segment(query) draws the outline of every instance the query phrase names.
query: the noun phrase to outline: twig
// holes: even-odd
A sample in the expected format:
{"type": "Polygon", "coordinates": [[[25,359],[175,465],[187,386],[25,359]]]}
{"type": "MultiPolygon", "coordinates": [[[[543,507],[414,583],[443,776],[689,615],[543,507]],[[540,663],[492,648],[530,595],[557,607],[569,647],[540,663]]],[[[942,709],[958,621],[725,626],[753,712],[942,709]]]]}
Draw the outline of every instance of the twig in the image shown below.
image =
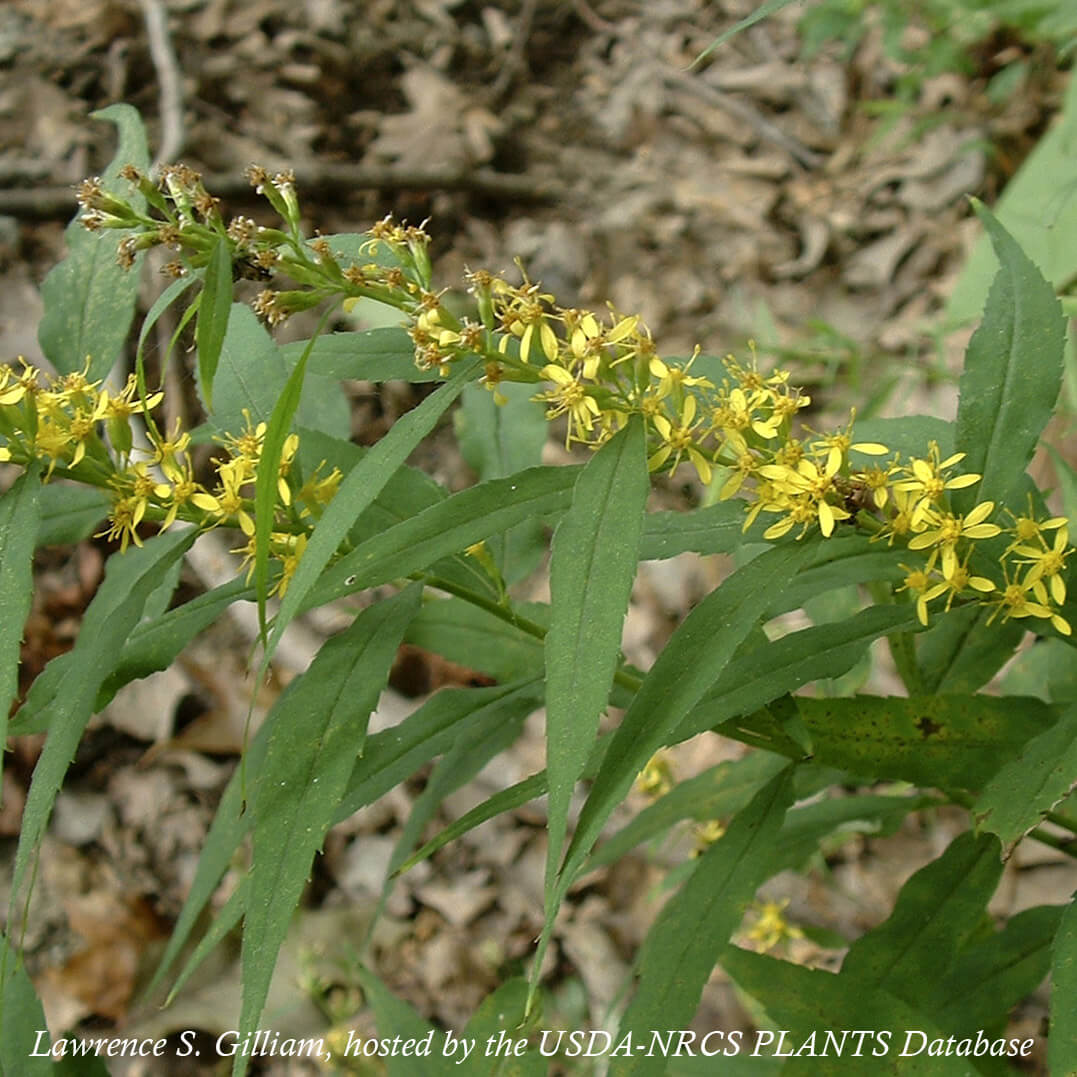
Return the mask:
{"type": "Polygon", "coordinates": [[[167,13],[160,0],[140,0],[151,58],[157,73],[159,88],[159,108],[161,123],[161,137],[158,152],[150,169],[155,174],[162,164],[176,160],[182,152],[185,140],[182,79],[168,30],[167,13]]]}
{"type": "Polygon", "coordinates": [[[587,0],[575,0],[573,5],[578,16],[591,30],[597,33],[607,33],[616,34],[620,31],[617,25],[603,18],[593,10],[587,0]]]}
{"type": "MultiPolygon", "coordinates": [[[[337,195],[361,190],[462,191],[502,200],[526,202],[553,202],[565,198],[564,188],[556,180],[542,180],[523,174],[503,173],[487,169],[464,171],[449,169],[410,170],[397,168],[324,163],[294,168],[297,186],[303,194],[337,195]]],[[[73,215],[76,208],[74,187],[56,185],[20,190],[0,190],[0,214],[36,219],[53,219],[73,215]]],[[[239,171],[205,175],[205,185],[212,194],[229,199],[255,201],[257,197],[244,174],[239,171]]]]}
{"type": "Polygon", "coordinates": [[[518,72],[524,63],[527,43],[530,37],[531,28],[537,7],[537,0],[523,0],[519,17],[510,50],[490,91],[492,101],[498,102],[510,87],[518,72]]]}
{"type": "Polygon", "coordinates": [[[805,169],[813,170],[821,167],[825,160],[823,156],[809,149],[797,139],[783,131],[759,112],[752,104],[741,98],[729,95],[702,81],[698,77],[668,69],[664,74],[668,81],[694,94],[710,104],[724,111],[752,127],[760,137],[778,146],[790,155],[805,169]]]}

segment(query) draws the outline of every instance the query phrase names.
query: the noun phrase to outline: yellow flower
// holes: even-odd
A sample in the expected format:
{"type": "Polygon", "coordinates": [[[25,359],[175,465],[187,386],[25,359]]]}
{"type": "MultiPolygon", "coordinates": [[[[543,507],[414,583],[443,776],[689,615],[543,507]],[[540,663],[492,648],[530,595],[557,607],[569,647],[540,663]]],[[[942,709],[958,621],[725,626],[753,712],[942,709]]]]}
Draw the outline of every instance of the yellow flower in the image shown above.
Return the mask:
{"type": "Polygon", "coordinates": [[[191,502],[199,508],[217,517],[216,523],[226,523],[233,520],[246,536],[252,536],[255,531],[254,521],[247,510],[247,501],[241,493],[241,487],[250,480],[246,472],[246,461],[240,458],[219,465],[217,469],[220,483],[215,494],[196,492],[191,497],[191,502]]]}
{"type": "Polygon", "coordinates": [[[1066,586],[1062,575],[1066,560],[1074,551],[1072,547],[1068,548],[1068,527],[1063,523],[1056,530],[1053,545],[1038,550],[1034,547],[1021,545],[1016,547],[1013,552],[1020,555],[1022,559],[1019,563],[1030,565],[1026,578],[1032,584],[1047,582],[1051,597],[1057,605],[1064,605],[1066,598],[1066,586]]]}
{"type": "Polygon", "coordinates": [[[699,426],[699,421],[695,421],[696,409],[696,398],[690,395],[685,398],[675,426],[665,414],[656,414],[651,421],[663,443],[649,459],[648,464],[651,471],[659,470],[672,454],[674,458],[670,473],[675,472],[683,456],[687,455],[703,483],[708,484],[711,478],[711,463],[697,447],[694,436],[695,429],[699,426]]]}
{"type": "Polygon", "coordinates": [[[566,449],[572,438],[585,442],[593,427],[594,420],[602,414],[597,402],[580,380],[562,367],[550,364],[541,371],[543,377],[555,384],[554,389],[536,395],[533,399],[551,404],[546,413],[546,418],[551,419],[567,413],[569,417],[569,424],[566,436],[566,449]]]}
{"type": "Polygon", "coordinates": [[[725,834],[727,828],[718,820],[710,820],[696,827],[695,834],[695,845],[692,855],[699,856],[725,834]]]}
{"type": "Polygon", "coordinates": [[[935,546],[941,551],[942,557],[941,565],[944,578],[950,579],[957,567],[956,544],[963,539],[975,540],[994,537],[1001,533],[1001,527],[983,522],[994,510],[994,502],[986,501],[976,506],[967,514],[963,516],[940,512],[930,507],[924,511],[922,518],[927,524],[927,529],[913,536],[908,543],[909,549],[920,550],[935,546]]]}
{"type": "Polygon", "coordinates": [[[1045,537],[1043,532],[1056,529],[1068,525],[1068,519],[1064,517],[1056,517],[1043,520],[1037,519],[1033,506],[1032,495],[1028,494],[1028,513],[1024,516],[1016,516],[1008,509],[1004,510],[1014,521],[1014,525],[1010,532],[1015,537],[1007,552],[1012,551],[1016,546],[1038,541],[1041,545],[1046,546],[1045,537]]]}
{"type": "Polygon", "coordinates": [[[844,507],[831,504],[826,498],[833,489],[833,478],[842,461],[840,456],[828,451],[827,461],[821,470],[811,459],[802,459],[795,468],[775,464],[762,466],[759,473],[772,482],[777,490],[806,497],[814,507],[812,515],[817,515],[821,532],[827,538],[833,533],[836,521],[850,518],[850,514],[844,507]]]}
{"type": "Polygon", "coordinates": [[[780,902],[765,901],[756,905],[757,919],[748,932],[748,938],[759,945],[759,949],[764,952],[773,949],[782,941],[803,938],[803,931],[788,921],[783,912],[790,902],[786,899],[780,902]]]}
{"type": "Polygon", "coordinates": [[[927,604],[946,590],[946,583],[937,583],[932,579],[931,574],[935,556],[933,552],[931,559],[925,567],[914,569],[901,563],[907,574],[904,579],[903,586],[896,589],[896,593],[907,591],[916,596],[916,610],[918,619],[925,627],[928,623],[928,615],[927,604]]]}
{"type": "Polygon", "coordinates": [[[119,538],[121,546],[121,553],[125,552],[129,541],[133,541],[136,546],[142,546],[142,541],[137,533],[137,528],[143,517],[146,506],[146,502],[135,497],[116,493],[109,515],[111,525],[107,530],[94,537],[104,537],[111,542],[119,538]]]}
{"type": "Polygon", "coordinates": [[[307,546],[308,538],[305,533],[298,536],[289,536],[286,551],[276,554],[281,564],[281,576],[270,592],[271,595],[275,593],[281,597],[285,595],[307,546]]]}
{"type": "Polygon", "coordinates": [[[1071,626],[1063,617],[1048,606],[1042,580],[1030,580],[1027,575],[1023,581],[1006,579],[1006,587],[989,604],[996,606],[987,623],[992,623],[1001,612],[1003,621],[1032,617],[1049,620],[1059,633],[1068,636],[1072,634],[1071,626]]]}
{"type": "Polygon", "coordinates": [[[658,385],[655,391],[655,395],[659,400],[686,387],[695,387],[712,390],[714,384],[704,377],[691,376],[688,372],[699,353],[698,347],[689,361],[685,366],[670,366],[657,356],[650,358],[648,368],[652,377],[658,379],[658,385]]]}
{"type": "Polygon", "coordinates": [[[237,465],[241,465],[241,469],[246,478],[252,478],[255,473],[262,451],[267,424],[263,421],[254,426],[248,409],[242,410],[245,421],[244,429],[238,435],[226,434],[217,440],[227,449],[237,465]]]}
{"type": "Polygon", "coordinates": [[[913,458],[906,470],[907,477],[895,483],[894,488],[913,493],[918,498],[912,513],[912,524],[914,529],[919,526],[922,516],[930,506],[941,499],[945,491],[973,486],[982,477],[977,474],[960,474],[950,477],[943,473],[964,458],[966,453],[955,453],[943,460],[939,460],[940,452],[937,442],[931,441],[929,445],[929,455],[927,459],[913,458]]]}
{"type": "Polygon", "coordinates": [[[25,384],[19,379],[12,380],[12,367],[3,364],[0,368],[0,406],[6,406],[16,404],[25,396],[27,389],[25,384]]]}
{"type": "Polygon", "coordinates": [[[636,782],[637,786],[641,792],[653,799],[657,799],[667,794],[672,788],[674,784],[674,776],[673,769],[668,756],[662,751],[652,756],[638,776],[636,782]]]}
{"type": "Polygon", "coordinates": [[[970,589],[983,594],[989,593],[995,590],[995,585],[990,579],[970,574],[968,568],[968,555],[965,560],[957,565],[950,576],[946,578],[942,584],[936,586],[927,600],[936,597],[944,592],[948,592],[945,609],[949,613],[954,598],[970,589]]]}
{"type": "Polygon", "coordinates": [[[182,467],[174,461],[161,467],[169,482],[158,486],[155,491],[162,503],[168,506],[161,530],[167,530],[174,522],[180,509],[192,502],[196,494],[206,494],[204,488],[193,479],[192,467],[189,460],[185,460],[182,467]]]}

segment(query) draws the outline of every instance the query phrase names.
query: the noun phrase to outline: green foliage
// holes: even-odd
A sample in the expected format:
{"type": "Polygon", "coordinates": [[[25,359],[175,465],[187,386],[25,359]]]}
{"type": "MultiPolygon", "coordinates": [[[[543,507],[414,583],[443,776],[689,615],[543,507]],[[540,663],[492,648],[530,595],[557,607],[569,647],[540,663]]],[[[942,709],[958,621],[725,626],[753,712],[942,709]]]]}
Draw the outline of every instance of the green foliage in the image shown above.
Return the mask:
{"type": "MultiPolygon", "coordinates": [[[[126,169],[141,201],[94,188],[82,194],[110,228],[147,240],[163,213],[176,228],[186,271],[146,316],[128,388],[109,396],[97,383],[128,333],[119,304],[134,275],[98,303],[115,271],[99,247],[73,245],[55,280],[78,279],[89,304],[77,318],[49,286],[43,335],[69,377],[51,381],[0,371],[0,459],[23,469],[0,499],[0,700],[16,696],[19,640],[30,606],[34,546],[81,539],[104,521],[117,546],[74,648],[47,665],[11,719],[11,731],[47,735],[27,801],[10,894],[9,936],[20,921],[53,804],[87,723],[127,683],[166,667],[236,602],[258,602],[266,669],[289,623],[302,613],[365,591],[364,607],[275,701],[223,795],[155,979],[178,992],[204,959],[241,924],[242,1035],[259,1027],[279,953],[329,828],[421,774],[423,784],[391,855],[381,906],[398,876],[484,822],[546,795],[549,840],[541,928],[527,977],[512,967],[458,1035],[478,1045],[502,1035],[532,1044],[523,1055],[475,1062],[475,1072],[536,1075],[548,1065],[534,1047],[544,1027],[543,961],[563,908],[588,873],[696,826],[700,855],[673,866],[663,884],[668,892],[607,1026],[629,1041],[692,1024],[706,981],[720,964],[756,1009],[760,1073],[776,1062],[779,1029],[799,1044],[821,1029],[872,1029],[870,1073],[966,1073],[963,1060],[888,1048],[880,1034],[915,1028],[932,1039],[1004,1029],[1008,1013],[1053,970],[1051,1065],[1073,1070],[1074,906],[1038,906],[994,926],[985,914],[1005,859],[1020,841],[1041,840],[1070,852],[1077,825],[1064,811],[1077,768],[1073,667],[1074,564],[1067,520],[1049,515],[1025,470],[1059,396],[1064,324],[1050,286],[1001,223],[979,208],[1001,267],[967,354],[957,423],[917,415],[797,438],[791,418],[805,404],[787,377],[729,360],[688,367],[660,358],[639,319],[558,309],[533,286],[472,274],[479,323],[456,318],[433,288],[425,233],[384,221],[366,234],[305,239],[290,179],[256,174],[282,224],[252,236],[221,218],[192,173],[170,169],[162,190],[126,169]],[[853,941],[837,974],[748,951],[798,937],[777,903],[766,902],[750,930],[741,921],[778,872],[813,870],[849,834],[889,835],[911,814],[941,805],[968,809],[968,825],[943,854],[913,875],[879,925],[853,941]],[[686,552],[732,554],[736,568],[685,616],[648,671],[632,668],[620,650],[637,564],[686,552]],[[160,431],[150,414],[160,401],[140,360],[147,325],[187,296],[206,422],[195,435],[216,445],[207,471],[195,473],[186,431],[160,431]],[[295,311],[371,302],[399,312],[408,327],[323,335],[283,347],[231,290],[235,265],[254,259],[295,286],[259,295],[254,308],[271,327],[295,311]],[[487,676],[494,684],[436,692],[396,726],[367,735],[370,718],[404,639],[487,676]],[[351,444],[337,380],[402,378],[440,383],[368,450],[351,444]],[[546,764],[437,831],[441,802],[517,743],[529,714],[546,709],[546,764]],[[181,603],[173,600],[181,561],[197,534],[221,526],[242,534],[236,579],[181,603]],[[453,492],[406,462],[456,406],[452,427],[477,481],[453,492]],[[650,474],[684,464],[714,483],[715,503],[688,513],[646,512],[650,474]],[[663,752],[695,737],[739,740],[744,753],[678,783],[663,752]],[[859,687],[883,643],[889,646],[908,695],[870,696],[859,687]],[[548,418],[589,450],[580,467],[542,465],[548,418]],[[549,602],[525,601],[535,570],[550,553],[549,602]],[[246,863],[225,905],[208,914],[222,879],[246,863]],[[88,374],[70,357],[95,342],[88,374]],[[632,815],[634,783],[651,800],[632,815]],[[1010,664],[1030,629],[1039,638],[1010,664]],[[151,448],[133,461],[136,433],[151,448]]],[[[359,983],[382,1038],[444,1036],[378,978],[365,939],[353,939],[359,983]]],[[[0,1060],[6,1073],[40,1013],[15,940],[0,953],[4,1004],[0,1060]]],[[[607,1059],[612,1073],[699,1073],[698,1060],[627,1050],[607,1059]]],[[[457,1072],[455,1060],[386,1058],[388,1074],[457,1072]]],[[[781,1072],[842,1073],[843,1058],[791,1054],[781,1072]]]]}
{"type": "MultiPolygon", "coordinates": [[[[68,373],[88,368],[88,377],[97,381],[110,371],[120,355],[134,318],[139,276],[117,265],[115,232],[85,230],[76,219],[64,233],[69,256],[51,271],[41,287],[44,312],[38,332],[39,343],[46,358],[61,372],[68,373]]],[[[148,161],[146,136],[138,113],[128,105],[113,105],[94,114],[94,118],[115,124],[120,135],[117,153],[101,180],[105,191],[120,193],[126,186],[119,178],[119,169],[129,162],[143,169],[148,161]]]]}

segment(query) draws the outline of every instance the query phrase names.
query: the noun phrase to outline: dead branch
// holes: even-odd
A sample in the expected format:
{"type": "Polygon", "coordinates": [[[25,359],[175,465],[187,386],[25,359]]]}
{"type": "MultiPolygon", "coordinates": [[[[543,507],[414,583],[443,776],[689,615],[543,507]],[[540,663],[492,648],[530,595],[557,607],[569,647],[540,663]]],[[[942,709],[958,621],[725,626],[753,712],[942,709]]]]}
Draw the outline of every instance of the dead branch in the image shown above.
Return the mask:
{"type": "MultiPolygon", "coordinates": [[[[503,173],[488,169],[461,171],[455,169],[403,170],[390,167],[360,166],[327,163],[295,167],[296,185],[302,195],[339,195],[366,190],[399,191],[462,191],[498,200],[525,202],[553,202],[565,198],[565,189],[554,180],[544,180],[521,174],[503,173]]],[[[51,185],[24,189],[0,189],[0,214],[32,219],[54,219],[73,215],[76,208],[74,187],[51,185]]],[[[210,192],[220,197],[238,201],[254,201],[258,199],[242,171],[205,175],[205,185],[210,192]]]]}

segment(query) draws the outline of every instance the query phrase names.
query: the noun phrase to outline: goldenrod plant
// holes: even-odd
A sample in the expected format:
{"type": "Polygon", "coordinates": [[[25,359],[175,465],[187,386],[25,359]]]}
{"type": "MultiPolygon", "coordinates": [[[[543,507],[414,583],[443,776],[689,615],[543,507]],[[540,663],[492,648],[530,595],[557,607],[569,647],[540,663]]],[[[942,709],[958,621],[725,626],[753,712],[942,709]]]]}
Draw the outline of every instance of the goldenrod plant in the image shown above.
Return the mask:
{"type": "MultiPolygon", "coordinates": [[[[1077,1068],[1077,915],[1072,906],[1040,905],[999,924],[985,912],[1006,861],[1021,840],[1077,852],[1077,817],[1064,803],[1077,775],[1077,704],[1073,692],[1074,552],[1064,508],[1050,508],[1026,472],[1062,384],[1064,321],[1054,291],[985,207],[975,206],[1002,264],[965,360],[957,418],[916,416],[815,429],[795,372],[702,346],[687,360],[664,354],[636,313],[565,308],[526,275],[468,272],[469,315],[434,282],[426,228],[386,219],[357,234],[307,237],[293,176],[252,167],[249,178],[280,220],[270,228],[227,214],[194,170],[176,164],[151,177],[138,115],[116,105],[102,113],[122,135],[115,165],[82,185],[67,258],[47,279],[40,339],[51,373],[15,361],[0,368],[0,459],[16,475],[0,501],[0,728],[48,734],[26,804],[4,941],[3,1072],[30,1073],[28,1030],[42,1023],[17,943],[50,810],[87,722],[125,684],[173,664],[186,645],[238,601],[258,604],[265,670],[288,624],[303,611],[379,590],[276,701],[225,793],[157,976],[179,986],[215,944],[241,924],[243,988],[240,1040],[258,1029],[277,955],[328,829],[433,763],[427,786],[444,798],[515,741],[530,713],[545,708],[546,766],[416,847],[438,797],[422,797],[391,859],[393,877],[491,817],[545,795],[549,814],[545,907],[528,977],[507,980],[464,1032],[530,1039],[513,1072],[544,1073],[542,960],[571,887],[585,874],[678,827],[693,841],[607,1027],[618,1029],[603,1064],[614,1074],[665,1073],[664,1052],[636,1050],[657,1030],[689,1028],[710,973],[719,965],[755,1003],[760,1022],[803,1040],[820,1028],[870,1028],[893,1046],[892,1072],[1001,1073],[1008,1011],[1054,971],[1049,1053],[1053,1073],[1077,1068]],[[807,931],[758,890],[777,872],[800,867],[843,826],[889,832],[909,814],[943,803],[967,809],[968,829],[907,883],[881,925],[850,940],[838,973],[796,965],[789,944],[807,931]],[[50,662],[8,721],[35,546],[94,534],[116,548],[73,650],[50,662]],[[735,554],[736,569],[685,617],[649,671],[632,668],[620,653],[622,627],[638,562],[685,552],[735,554]],[[395,728],[367,736],[367,723],[403,640],[481,670],[491,686],[440,690],[395,728]],[[204,424],[192,430],[162,422],[164,370],[146,371],[141,341],[171,304],[192,327],[204,424]],[[351,444],[335,381],[405,378],[439,385],[368,450],[351,444]],[[405,463],[454,404],[460,438],[480,475],[476,485],[453,494],[405,463]],[[216,528],[234,535],[235,580],[181,603],[173,596],[180,562],[198,534],[216,528]],[[364,300],[395,308],[399,328],[326,332],[280,347],[270,331],[299,311],[345,312],[364,300]],[[124,357],[143,251],[165,248],[168,286],[142,322],[133,374],[108,377],[124,357]],[[696,737],[729,737],[751,747],[743,757],[681,781],[665,750],[696,737]],[[646,511],[653,477],[684,471],[710,492],[705,507],[680,513],[646,511]],[[887,698],[857,692],[875,640],[886,640],[905,693],[887,698]],[[250,866],[177,977],[174,970],[238,851],[250,866]],[[899,1059],[900,1030],[922,1029],[928,1041],[991,1042],[991,1052],[899,1059]],[[999,674],[1020,647],[1039,676],[1035,695],[1008,695],[999,674]],[[549,544],[550,603],[518,603],[514,587],[543,561],[549,544]],[[547,422],[556,422],[579,464],[541,465],[547,422]],[[636,783],[649,805],[615,833],[607,826],[636,783]],[[783,634],[775,618],[804,607],[815,623],[783,634]],[[250,305],[234,301],[242,279],[262,282],[250,305]],[[196,442],[213,445],[208,465],[195,465],[196,442]],[[570,799],[582,788],[583,808],[570,826],[570,799]]],[[[363,966],[355,973],[384,1035],[430,1027],[363,966]]],[[[503,1057],[481,1057],[472,1072],[502,1072],[503,1057]]],[[[408,1073],[408,1059],[386,1058],[388,1073],[408,1073]]]]}

